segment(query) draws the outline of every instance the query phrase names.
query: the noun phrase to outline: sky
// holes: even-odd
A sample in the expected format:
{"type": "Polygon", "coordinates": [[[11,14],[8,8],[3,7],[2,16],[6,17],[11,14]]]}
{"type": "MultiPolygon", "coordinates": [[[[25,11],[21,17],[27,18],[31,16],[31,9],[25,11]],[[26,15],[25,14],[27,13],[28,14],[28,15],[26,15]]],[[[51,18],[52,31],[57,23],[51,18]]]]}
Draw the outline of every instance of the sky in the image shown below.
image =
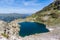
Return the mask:
{"type": "Polygon", "coordinates": [[[0,0],[0,13],[18,13],[27,14],[31,14],[36,12],[40,10],[46,6],[53,2],[53,0],[0,0]]]}

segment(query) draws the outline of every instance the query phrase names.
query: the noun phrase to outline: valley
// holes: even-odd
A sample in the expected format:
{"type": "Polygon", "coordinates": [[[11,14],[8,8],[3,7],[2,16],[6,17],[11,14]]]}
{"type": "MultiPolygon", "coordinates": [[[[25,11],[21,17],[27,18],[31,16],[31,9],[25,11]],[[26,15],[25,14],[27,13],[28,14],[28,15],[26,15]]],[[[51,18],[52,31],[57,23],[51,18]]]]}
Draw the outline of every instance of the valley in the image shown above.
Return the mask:
{"type": "Polygon", "coordinates": [[[16,14],[12,13],[14,14],[10,14],[4,15],[6,14],[2,15],[1,13],[0,18],[0,40],[60,40],[60,30],[59,32],[60,28],[60,0],[56,0],[50,4],[42,9],[43,10],[38,11],[35,13],[31,15],[19,14],[14,13],[16,14]]]}

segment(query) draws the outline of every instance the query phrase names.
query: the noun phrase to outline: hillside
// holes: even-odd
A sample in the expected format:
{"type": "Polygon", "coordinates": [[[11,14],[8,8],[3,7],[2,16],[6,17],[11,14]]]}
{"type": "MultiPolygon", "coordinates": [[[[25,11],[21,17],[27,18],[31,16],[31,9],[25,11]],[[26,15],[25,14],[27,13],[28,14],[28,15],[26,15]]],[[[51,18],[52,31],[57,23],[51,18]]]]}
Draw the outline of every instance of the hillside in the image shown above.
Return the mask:
{"type": "Polygon", "coordinates": [[[54,2],[47,6],[41,10],[35,13],[36,13],[31,15],[31,16],[27,15],[26,16],[24,14],[16,14],[15,12],[14,14],[6,14],[6,15],[5,14],[0,14],[0,40],[60,40],[60,31],[59,30],[60,30],[60,1],[58,0],[53,2],[54,2]],[[23,17],[23,16],[26,17],[26,16],[29,16],[29,17],[25,18],[25,19],[21,19],[21,16],[23,17]],[[10,21],[10,22],[5,22],[5,21],[10,21]],[[47,33],[46,30],[48,30],[47,33]],[[3,19],[1,20],[1,18],[3,19]],[[2,21],[4,19],[4,21],[2,21]],[[20,16],[20,15],[22,15],[20,16]],[[16,18],[16,17],[18,17],[16,18]],[[5,19],[7,19],[5,20],[5,19]],[[44,29],[46,29],[44,30],[44,29]],[[15,20],[16,19],[16,20],[15,20]],[[13,20],[13,21],[12,20],[13,20]]]}
{"type": "Polygon", "coordinates": [[[57,0],[47,6],[45,7],[41,10],[37,12],[31,16],[30,17],[31,19],[32,17],[35,22],[40,22],[41,24],[41,22],[45,24],[52,25],[60,23],[59,19],[60,21],[60,0],[57,0]]]}

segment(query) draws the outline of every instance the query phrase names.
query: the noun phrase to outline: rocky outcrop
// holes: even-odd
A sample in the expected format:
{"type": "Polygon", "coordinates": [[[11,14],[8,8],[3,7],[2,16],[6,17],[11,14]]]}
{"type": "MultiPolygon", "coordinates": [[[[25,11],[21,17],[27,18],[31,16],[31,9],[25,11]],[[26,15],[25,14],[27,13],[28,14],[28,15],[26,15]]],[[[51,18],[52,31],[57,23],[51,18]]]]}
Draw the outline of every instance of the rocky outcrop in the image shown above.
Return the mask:
{"type": "MultiPolygon", "coordinates": [[[[18,34],[20,30],[19,25],[15,23],[8,23],[1,20],[0,20],[0,34],[1,36],[0,36],[0,40],[2,39],[5,38],[6,40],[12,40],[13,38],[11,38],[13,36],[14,37],[16,36],[18,38],[19,37],[19,34],[18,34]]],[[[15,38],[16,39],[16,38],[15,38]]],[[[17,40],[18,40],[18,39],[17,40]]]]}

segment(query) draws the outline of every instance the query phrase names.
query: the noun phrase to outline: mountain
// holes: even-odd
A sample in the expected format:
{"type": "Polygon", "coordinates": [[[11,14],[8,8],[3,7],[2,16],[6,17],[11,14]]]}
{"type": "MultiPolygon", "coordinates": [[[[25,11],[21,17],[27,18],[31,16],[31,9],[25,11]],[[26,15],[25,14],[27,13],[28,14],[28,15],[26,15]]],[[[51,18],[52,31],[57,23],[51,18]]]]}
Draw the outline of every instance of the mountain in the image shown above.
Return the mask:
{"type": "Polygon", "coordinates": [[[3,21],[9,22],[19,18],[25,18],[30,15],[26,14],[21,14],[15,13],[11,13],[9,14],[0,14],[0,20],[5,20],[3,21]]]}
{"type": "Polygon", "coordinates": [[[39,11],[34,14],[32,14],[32,16],[29,17],[34,19],[33,20],[36,22],[42,23],[41,22],[45,24],[52,25],[60,23],[60,0],[56,0],[50,4],[42,9],[42,10],[39,11]]]}

